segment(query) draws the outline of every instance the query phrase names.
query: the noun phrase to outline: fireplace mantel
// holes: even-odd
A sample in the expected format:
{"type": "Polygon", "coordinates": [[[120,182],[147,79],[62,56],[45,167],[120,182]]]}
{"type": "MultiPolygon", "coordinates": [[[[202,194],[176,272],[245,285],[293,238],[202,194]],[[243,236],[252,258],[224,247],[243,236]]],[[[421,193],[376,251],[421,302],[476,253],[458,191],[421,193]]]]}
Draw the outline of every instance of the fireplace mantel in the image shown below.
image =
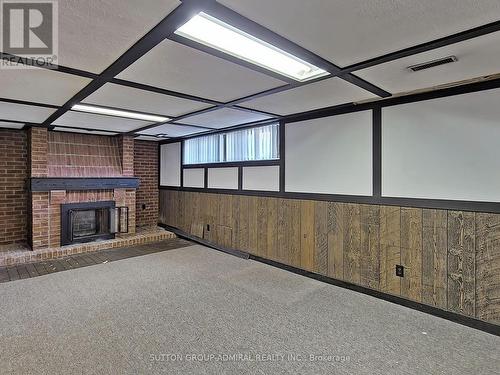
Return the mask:
{"type": "Polygon", "coordinates": [[[72,178],[61,177],[49,178],[31,178],[29,181],[29,189],[33,192],[43,192],[55,190],[64,190],[68,191],[85,190],[96,190],[119,189],[137,189],[139,186],[139,178],[133,177],[110,177],[72,178]]]}

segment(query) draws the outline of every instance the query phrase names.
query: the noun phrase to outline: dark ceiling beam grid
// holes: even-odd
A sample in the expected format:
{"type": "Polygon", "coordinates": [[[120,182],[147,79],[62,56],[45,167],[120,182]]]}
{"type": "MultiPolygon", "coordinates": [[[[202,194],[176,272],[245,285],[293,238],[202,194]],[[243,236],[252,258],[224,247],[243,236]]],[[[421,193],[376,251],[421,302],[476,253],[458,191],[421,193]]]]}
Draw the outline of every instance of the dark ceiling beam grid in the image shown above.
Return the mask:
{"type": "MultiPolygon", "coordinates": [[[[157,93],[161,94],[195,101],[215,105],[224,105],[224,103],[214,100],[197,96],[179,92],[152,86],[135,82],[125,80],[114,77],[108,81],[110,82],[119,85],[157,93]]],[[[47,64],[39,65],[32,59],[17,56],[2,52],[0,52],[0,58],[4,60],[14,61],[17,63],[29,66],[34,66],[38,68],[56,71],[82,77],[93,79],[97,79],[100,75],[98,74],[54,64],[47,64]]]]}
{"type": "MultiPolygon", "coordinates": [[[[492,33],[500,31],[500,21],[496,21],[491,23],[438,39],[384,55],[351,65],[340,69],[338,73],[340,76],[374,66],[416,54],[439,48],[492,33]]],[[[245,102],[292,89],[301,86],[301,84],[289,84],[267,90],[225,103],[228,107],[245,102]]],[[[318,80],[333,78],[333,74],[327,77],[322,77],[318,80]]],[[[308,84],[316,82],[312,80],[304,83],[308,84]]],[[[362,79],[356,76],[357,81],[362,79]]]]}
{"type": "Polygon", "coordinates": [[[218,101],[197,96],[161,88],[139,83],[116,78],[114,78],[109,81],[112,83],[133,88],[165,95],[179,98],[186,99],[199,102],[214,105],[223,105],[224,103],[218,101]]]}
{"type": "Polygon", "coordinates": [[[41,64],[37,63],[37,61],[30,58],[22,57],[3,52],[0,52],[0,59],[4,60],[18,64],[45,69],[52,70],[63,73],[69,74],[86,78],[95,79],[100,75],[82,70],[54,64],[41,64]]]}
{"type": "MultiPolygon", "coordinates": [[[[500,31],[500,21],[496,21],[491,23],[425,43],[364,61],[344,68],[340,68],[338,74],[351,73],[366,68],[404,57],[423,52],[495,32],[500,31]]],[[[297,82],[270,89],[225,103],[222,103],[207,99],[146,85],[114,78],[109,79],[109,82],[167,95],[213,104],[215,106],[208,109],[210,111],[223,107],[230,108],[243,102],[299,87],[303,84],[310,84],[325,79],[332,78],[332,76],[328,76],[305,82],[297,82]]],[[[98,79],[99,75],[81,70],[55,65],[44,65],[39,68],[52,69],[61,72],[94,79],[98,79]]],[[[13,61],[27,65],[36,66],[32,60],[0,52],[0,58],[7,60],[13,61]]],[[[198,5],[200,9],[192,12],[191,16],[206,6],[209,0],[205,1],[201,0],[182,0],[183,3],[195,7],[198,5]]],[[[179,26],[191,17],[186,17],[186,19],[178,23],[179,26]]],[[[196,112],[184,115],[185,117],[197,114],[196,112]]],[[[41,124],[34,124],[27,124],[30,126],[40,126],[41,124]]],[[[175,30],[177,27],[171,31],[171,35],[175,30]]]]}
{"type": "MultiPolygon", "coordinates": [[[[8,122],[17,124],[21,124],[26,125],[24,124],[29,124],[29,123],[25,121],[13,120],[0,118],[0,122],[8,122]]],[[[37,123],[36,125],[38,125],[37,123]]]]}
{"type": "Polygon", "coordinates": [[[351,65],[342,69],[342,73],[349,73],[364,69],[413,55],[464,41],[492,33],[500,31],[500,21],[496,21],[491,23],[438,39],[394,52],[351,65]]]}
{"type": "MultiPolygon", "coordinates": [[[[393,97],[362,103],[348,103],[282,116],[281,120],[290,123],[356,112],[376,109],[398,105],[433,99],[482,91],[496,89],[500,88],[500,78],[496,78],[489,80],[476,82],[455,86],[443,88],[432,91],[420,92],[402,96],[393,97]]],[[[223,132],[272,123],[277,121],[268,120],[229,127],[181,137],[172,138],[168,141],[192,138],[202,135],[214,134],[223,132]]]]}
{"type": "Polygon", "coordinates": [[[273,118],[279,118],[282,116],[281,115],[267,111],[262,110],[258,110],[250,108],[248,108],[236,105],[232,105],[230,106],[222,106],[225,108],[229,108],[236,109],[238,110],[256,114],[261,114],[266,115],[273,118]]]}
{"type": "MultiPolygon", "coordinates": [[[[24,125],[22,129],[26,129],[34,127],[44,127],[42,124],[29,122],[25,121],[14,120],[4,119],[0,118],[0,122],[6,122],[15,124],[19,124],[24,125]]],[[[60,128],[73,129],[84,130],[88,132],[103,132],[114,133],[114,134],[118,133],[122,133],[123,132],[116,131],[97,129],[93,129],[77,127],[59,126],[56,127],[60,128]]]]}
{"type": "Polygon", "coordinates": [[[4,102],[7,103],[25,105],[34,106],[47,108],[56,109],[61,108],[57,105],[55,105],[43,103],[28,101],[6,98],[0,98],[0,102],[4,102]]]}
{"type": "Polygon", "coordinates": [[[76,94],[47,119],[44,121],[43,125],[52,127],[51,124],[65,113],[70,110],[73,105],[79,103],[106,83],[111,81],[117,75],[161,42],[183,24],[204,8],[214,0],[186,0],[169,14],[158,24],[145,35],[90,83],[76,94]]]}
{"type": "MultiPolygon", "coordinates": [[[[218,50],[177,35],[172,33],[168,38],[169,39],[187,46],[233,62],[237,64],[268,75],[286,82],[286,84],[269,90],[264,91],[255,95],[264,96],[324,80],[338,75],[341,69],[330,62],[301,47],[285,38],[227,8],[216,2],[205,4],[204,10],[222,20],[253,35],[274,45],[282,47],[286,51],[295,55],[315,65],[328,71],[331,75],[316,78],[305,82],[301,82],[288,78],[264,68],[229,55],[218,50]]],[[[273,118],[269,120],[277,120],[282,117],[277,114],[252,109],[237,105],[246,100],[246,97],[229,101],[226,103],[218,103],[214,107],[192,112],[164,122],[148,125],[130,132],[131,134],[154,128],[162,125],[179,121],[185,118],[217,110],[223,108],[229,108],[267,115],[273,118]]],[[[346,77],[341,77],[353,84],[363,88],[368,91],[372,92],[381,97],[385,97],[390,96],[390,94],[364,80],[351,74],[347,74],[346,77]]],[[[245,123],[240,126],[244,127],[245,123]]]]}
{"type": "Polygon", "coordinates": [[[199,125],[195,125],[178,122],[172,122],[168,124],[170,125],[177,126],[189,127],[201,129],[210,130],[214,130],[218,129],[218,128],[203,126],[199,125]]]}
{"type": "MultiPolygon", "coordinates": [[[[178,116],[170,119],[166,121],[152,124],[139,128],[129,132],[129,134],[134,134],[146,130],[161,126],[166,124],[181,125],[201,128],[210,129],[220,129],[210,127],[195,125],[184,124],[179,122],[183,119],[211,112],[221,109],[225,108],[229,108],[243,111],[251,113],[265,115],[269,116],[272,120],[278,120],[281,116],[273,113],[257,110],[256,110],[235,105],[230,106],[223,104],[215,106],[195,111],[178,116]]],[[[266,119],[267,122],[270,119],[266,119]]]]}
{"type": "Polygon", "coordinates": [[[230,101],[225,103],[225,106],[230,107],[235,106],[246,101],[263,97],[285,91],[300,87],[306,84],[311,84],[331,78],[331,76],[320,77],[309,81],[303,82],[297,82],[293,84],[288,84],[269,89],[260,92],[236,99],[230,101]]]}
{"type": "MultiPolygon", "coordinates": [[[[484,25],[418,45],[360,62],[341,69],[340,73],[349,73],[419,53],[442,47],[499,31],[500,31],[500,20],[484,25]]],[[[224,105],[224,107],[230,107],[235,104],[295,88],[302,85],[302,83],[288,84],[275,88],[267,90],[225,103],[168,90],[129,81],[113,78],[110,82],[126,86],[167,95],[203,102],[215,105],[224,105]]],[[[53,64],[47,64],[38,67],[58,71],[79,76],[90,78],[97,78],[98,74],[53,64]]],[[[31,66],[37,66],[33,59],[19,57],[4,52],[0,52],[0,58],[20,63],[31,66]]],[[[316,80],[307,81],[306,83],[311,83],[331,77],[321,77],[316,80]]],[[[190,1],[185,0],[182,2],[189,3],[190,1]]]]}
{"type": "MultiPolygon", "coordinates": [[[[216,2],[212,2],[205,8],[207,13],[255,37],[265,41],[314,65],[331,73],[327,78],[338,77],[381,97],[388,97],[392,95],[384,90],[352,74],[342,72],[342,68],[302,47],[295,43],[279,35],[263,26],[216,2]]],[[[180,36],[173,34],[168,38],[191,47],[198,49],[256,71],[261,72],[279,79],[293,85],[296,81],[278,74],[256,65],[237,58],[213,48],[180,36]]],[[[310,84],[312,80],[301,83],[305,84],[310,84]]]]}
{"type": "Polygon", "coordinates": [[[197,115],[212,112],[222,107],[219,106],[215,106],[211,107],[187,113],[170,119],[166,121],[162,122],[155,123],[144,126],[129,132],[129,134],[133,134],[150,129],[164,125],[169,124],[171,124],[177,121],[179,121],[185,118],[197,115]]]}

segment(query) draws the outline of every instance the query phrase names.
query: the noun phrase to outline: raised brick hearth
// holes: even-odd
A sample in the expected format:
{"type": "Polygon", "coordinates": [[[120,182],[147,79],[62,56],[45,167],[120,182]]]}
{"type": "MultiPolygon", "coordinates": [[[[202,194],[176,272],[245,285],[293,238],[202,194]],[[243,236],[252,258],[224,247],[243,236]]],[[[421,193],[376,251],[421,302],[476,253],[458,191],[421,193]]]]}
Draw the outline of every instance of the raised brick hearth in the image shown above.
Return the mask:
{"type": "Polygon", "coordinates": [[[129,246],[144,244],[161,241],[167,239],[176,237],[174,234],[159,227],[153,228],[140,228],[136,233],[120,237],[114,239],[88,243],[63,246],[41,248],[31,251],[25,248],[15,249],[0,252],[0,267],[35,262],[43,260],[60,258],[65,256],[90,252],[113,248],[119,248],[129,246]]]}

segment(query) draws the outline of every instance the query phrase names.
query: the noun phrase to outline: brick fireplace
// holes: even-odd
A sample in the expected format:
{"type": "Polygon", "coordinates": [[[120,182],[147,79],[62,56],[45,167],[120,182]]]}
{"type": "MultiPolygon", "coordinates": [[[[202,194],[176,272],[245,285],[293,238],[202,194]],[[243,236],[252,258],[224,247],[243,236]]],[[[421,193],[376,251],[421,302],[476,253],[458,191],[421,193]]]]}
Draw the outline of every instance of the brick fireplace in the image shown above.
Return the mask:
{"type": "Polygon", "coordinates": [[[126,207],[128,212],[128,225],[127,232],[131,234],[135,233],[136,223],[136,186],[130,185],[134,175],[134,140],[131,136],[110,137],[48,131],[44,128],[30,128],[28,135],[29,172],[31,179],[31,190],[29,196],[30,217],[28,223],[30,245],[33,250],[58,247],[65,243],[61,239],[61,212],[63,205],[84,203],[112,201],[118,207],[126,207]]]}

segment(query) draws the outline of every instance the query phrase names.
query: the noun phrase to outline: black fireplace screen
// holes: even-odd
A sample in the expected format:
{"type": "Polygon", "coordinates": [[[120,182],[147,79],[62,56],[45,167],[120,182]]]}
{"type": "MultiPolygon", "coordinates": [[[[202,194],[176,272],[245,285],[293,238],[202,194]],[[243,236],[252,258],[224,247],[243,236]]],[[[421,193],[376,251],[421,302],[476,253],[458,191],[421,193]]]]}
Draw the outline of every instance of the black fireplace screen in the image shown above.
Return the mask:
{"type": "Polygon", "coordinates": [[[73,240],[87,237],[104,235],[112,233],[111,226],[111,210],[107,208],[100,208],[96,209],[78,209],[70,210],[71,232],[71,236],[73,240]]]}
{"type": "Polygon", "coordinates": [[[110,239],[114,238],[116,233],[128,233],[128,207],[115,207],[114,201],[101,202],[66,204],[62,204],[61,215],[62,222],[61,229],[61,245],[66,245],[74,243],[94,241],[100,239],[110,239]]]}

